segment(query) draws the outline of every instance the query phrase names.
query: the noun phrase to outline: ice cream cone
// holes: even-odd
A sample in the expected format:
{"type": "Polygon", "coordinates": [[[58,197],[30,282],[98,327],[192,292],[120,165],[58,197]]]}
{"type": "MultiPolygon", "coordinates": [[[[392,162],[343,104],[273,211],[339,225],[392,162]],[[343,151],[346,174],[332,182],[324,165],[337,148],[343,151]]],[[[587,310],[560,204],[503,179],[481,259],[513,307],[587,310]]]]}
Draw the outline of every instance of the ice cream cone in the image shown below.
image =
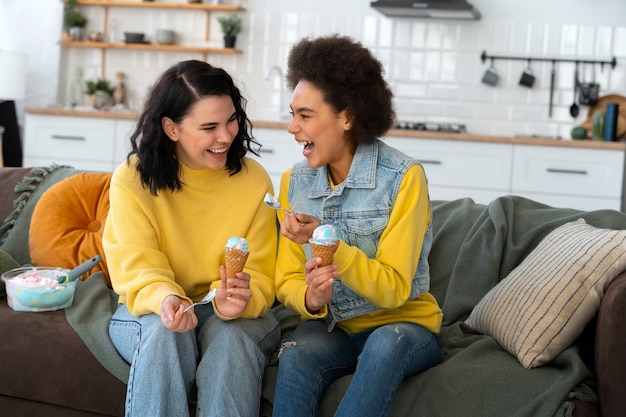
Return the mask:
{"type": "Polygon", "coordinates": [[[339,241],[335,241],[334,243],[326,244],[322,244],[310,243],[311,248],[314,256],[322,258],[322,263],[318,266],[326,266],[332,264],[334,255],[339,245],[339,241]]]}
{"type": "Polygon", "coordinates": [[[236,277],[237,272],[242,272],[245,265],[250,252],[243,250],[237,248],[225,247],[225,262],[226,272],[227,278],[231,278],[236,277]]]}

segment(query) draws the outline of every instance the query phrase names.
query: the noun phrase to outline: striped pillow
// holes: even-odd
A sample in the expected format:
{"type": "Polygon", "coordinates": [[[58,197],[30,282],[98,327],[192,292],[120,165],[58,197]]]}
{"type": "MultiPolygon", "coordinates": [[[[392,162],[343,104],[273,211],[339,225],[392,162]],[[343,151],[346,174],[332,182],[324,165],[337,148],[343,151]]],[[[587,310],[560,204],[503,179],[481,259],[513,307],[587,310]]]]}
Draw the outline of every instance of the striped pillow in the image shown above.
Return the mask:
{"type": "Polygon", "coordinates": [[[474,309],[465,323],[478,332],[492,336],[502,347],[515,356],[526,369],[534,368],[550,361],[573,343],[596,313],[605,290],[612,280],[626,268],[626,230],[599,229],[588,224],[582,219],[559,226],[545,237],[533,251],[504,279],[487,293],[474,309]]]}

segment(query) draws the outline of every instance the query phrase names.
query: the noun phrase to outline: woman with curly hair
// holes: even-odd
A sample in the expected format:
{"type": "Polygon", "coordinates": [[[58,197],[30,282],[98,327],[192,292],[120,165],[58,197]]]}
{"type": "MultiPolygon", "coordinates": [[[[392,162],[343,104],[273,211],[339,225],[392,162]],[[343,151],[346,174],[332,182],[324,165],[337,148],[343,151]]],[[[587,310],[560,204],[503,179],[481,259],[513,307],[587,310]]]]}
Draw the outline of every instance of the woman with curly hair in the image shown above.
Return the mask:
{"type": "Polygon", "coordinates": [[[263,203],[264,193],[274,191],[269,176],[259,164],[245,156],[255,142],[250,136],[251,126],[244,109],[246,102],[227,73],[204,62],[191,60],[178,63],[165,71],[150,91],[131,138],[132,149],[126,161],[115,170],[110,185],[110,209],[105,227],[103,241],[111,279],[120,303],[110,322],[109,335],[119,354],[131,365],[124,412],[127,417],[189,416],[188,401],[197,399],[196,416],[258,416],[263,373],[269,356],[278,346],[280,335],[277,321],[269,311],[274,299],[275,254],[277,241],[275,213],[263,203]],[[224,246],[231,236],[246,238],[250,252],[244,271],[227,277],[224,266],[224,246]],[[184,309],[202,298],[212,289],[218,290],[212,303],[184,309]]]}
{"type": "Polygon", "coordinates": [[[354,374],[334,416],[384,416],[388,414],[398,386],[404,378],[421,372],[440,362],[440,349],[436,334],[440,331],[442,312],[429,290],[428,256],[432,244],[431,213],[426,177],[421,164],[378,139],[392,126],[395,116],[392,103],[392,92],[383,78],[383,67],[367,48],[349,38],[336,35],[300,41],[290,50],[286,80],[293,93],[291,104],[293,118],[287,130],[303,148],[304,159],[282,175],[279,201],[292,212],[281,216],[281,233],[277,260],[276,297],[288,308],[302,316],[303,320],[287,338],[281,347],[273,417],[317,416],[320,398],[327,387],[342,376],[354,374]],[[321,224],[332,224],[340,241],[331,265],[321,266],[322,259],[312,255],[308,242],[314,229],[321,224]]]}

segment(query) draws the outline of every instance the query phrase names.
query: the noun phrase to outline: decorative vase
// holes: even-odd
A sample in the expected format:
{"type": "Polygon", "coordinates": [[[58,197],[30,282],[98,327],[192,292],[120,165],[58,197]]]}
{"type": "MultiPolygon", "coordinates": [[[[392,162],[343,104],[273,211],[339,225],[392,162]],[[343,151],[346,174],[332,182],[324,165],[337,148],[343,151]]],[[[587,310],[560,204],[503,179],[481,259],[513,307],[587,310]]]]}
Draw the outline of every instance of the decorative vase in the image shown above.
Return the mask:
{"type": "Polygon", "coordinates": [[[237,37],[232,35],[225,35],[224,38],[224,47],[227,48],[235,48],[237,37]]]}

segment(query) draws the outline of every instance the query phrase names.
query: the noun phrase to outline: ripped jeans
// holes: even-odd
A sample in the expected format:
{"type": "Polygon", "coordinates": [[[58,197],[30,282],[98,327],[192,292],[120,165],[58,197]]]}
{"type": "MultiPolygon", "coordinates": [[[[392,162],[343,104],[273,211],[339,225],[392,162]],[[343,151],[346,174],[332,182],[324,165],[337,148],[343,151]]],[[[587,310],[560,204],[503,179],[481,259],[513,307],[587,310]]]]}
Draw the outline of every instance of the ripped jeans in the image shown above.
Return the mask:
{"type": "Polygon", "coordinates": [[[354,373],[352,380],[336,412],[335,417],[358,416],[382,417],[388,415],[398,386],[405,377],[414,375],[440,363],[440,347],[436,335],[417,324],[402,322],[385,325],[356,334],[349,334],[337,327],[328,333],[326,321],[312,320],[301,323],[282,345],[280,353],[273,413],[273,417],[314,417],[318,415],[319,402],[325,389],[334,381],[343,376],[354,373]]]}

